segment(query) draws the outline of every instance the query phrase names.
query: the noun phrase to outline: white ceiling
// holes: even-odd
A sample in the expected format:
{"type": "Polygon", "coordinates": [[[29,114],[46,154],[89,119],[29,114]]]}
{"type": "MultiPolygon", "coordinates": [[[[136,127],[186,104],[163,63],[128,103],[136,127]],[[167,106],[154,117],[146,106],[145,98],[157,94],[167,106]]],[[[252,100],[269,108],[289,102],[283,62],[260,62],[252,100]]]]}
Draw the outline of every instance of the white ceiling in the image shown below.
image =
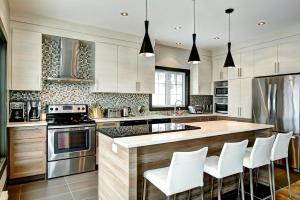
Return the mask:
{"type": "MultiPolygon", "coordinates": [[[[237,43],[250,40],[275,31],[285,30],[300,24],[300,0],[196,0],[196,28],[198,44],[198,48],[208,49],[217,48],[225,45],[228,37],[227,22],[228,18],[223,11],[227,8],[231,7],[236,10],[232,15],[232,41],[237,43]],[[266,25],[261,27],[257,26],[258,21],[266,21],[266,25]],[[213,40],[215,36],[221,37],[221,40],[213,40]]],[[[145,0],[9,0],[10,8],[16,12],[23,12],[84,24],[137,35],[143,36],[144,32],[145,8],[145,0]],[[129,12],[129,16],[123,17],[119,14],[123,11],[129,12]]],[[[185,48],[191,46],[193,27],[193,4],[192,0],[148,0],[148,13],[150,24],[150,37],[155,38],[158,42],[174,46],[176,42],[181,42],[185,48]],[[175,31],[174,27],[179,25],[183,26],[181,30],[175,31]]]]}

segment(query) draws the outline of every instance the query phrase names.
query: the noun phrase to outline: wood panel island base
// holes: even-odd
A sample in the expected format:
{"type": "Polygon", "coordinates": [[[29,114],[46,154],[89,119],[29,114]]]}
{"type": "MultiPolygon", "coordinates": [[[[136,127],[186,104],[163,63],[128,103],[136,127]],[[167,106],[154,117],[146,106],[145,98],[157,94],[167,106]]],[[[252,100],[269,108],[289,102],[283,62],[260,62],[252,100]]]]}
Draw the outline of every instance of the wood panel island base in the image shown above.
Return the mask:
{"type": "MultiPolygon", "coordinates": [[[[143,181],[143,172],[147,170],[169,166],[173,152],[188,151],[193,151],[205,147],[209,147],[208,155],[219,155],[225,142],[237,142],[245,139],[249,139],[249,146],[253,145],[255,137],[265,137],[272,134],[272,126],[268,125],[231,121],[210,121],[204,122],[187,123],[186,125],[201,127],[201,129],[190,130],[177,132],[160,133],[137,136],[125,137],[110,137],[103,133],[99,129],[99,163],[98,167],[99,175],[99,183],[98,194],[100,200],[134,200],[141,199],[142,195],[143,181]]],[[[146,199],[152,200],[165,199],[165,195],[148,182],[147,187],[147,194],[146,199]]],[[[237,176],[233,176],[223,180],[223,192],[227,192],[236,188],[238,184],[237,176]]],[[[211,177],[205,174],[204,179],[204,189],[205,195],[210,195],[211,181],[211,177]]],[[[177,199],[185,199],[189,193],[185,192],[177,195],[177,199]]],[[[197,196],[200,190],[199,188],[192,189],[192,196],[197,196]]]]}

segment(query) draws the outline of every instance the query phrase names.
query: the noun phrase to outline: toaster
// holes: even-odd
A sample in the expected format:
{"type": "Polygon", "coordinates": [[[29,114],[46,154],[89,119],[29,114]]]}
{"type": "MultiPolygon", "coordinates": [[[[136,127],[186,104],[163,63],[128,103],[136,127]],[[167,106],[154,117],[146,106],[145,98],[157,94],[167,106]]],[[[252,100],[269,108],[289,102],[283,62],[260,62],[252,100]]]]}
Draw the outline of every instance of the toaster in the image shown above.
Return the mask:
{"type": "Polygon", "coordinates": [[[105,109],[104,112],[104,117],[107,118],[117,118],[121,117],[121,110],[116,108],[107,108],[109,109],[105,109]]]}

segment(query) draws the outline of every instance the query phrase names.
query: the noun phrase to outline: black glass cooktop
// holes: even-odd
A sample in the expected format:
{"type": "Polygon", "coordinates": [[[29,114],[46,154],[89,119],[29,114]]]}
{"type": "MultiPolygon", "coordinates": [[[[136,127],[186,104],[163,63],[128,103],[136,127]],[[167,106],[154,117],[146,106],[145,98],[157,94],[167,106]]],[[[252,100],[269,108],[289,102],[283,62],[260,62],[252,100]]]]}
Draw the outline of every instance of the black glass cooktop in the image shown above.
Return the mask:
{"type": "Polygon", "coordinates": [[[141,125],[127,126],[123,126],[111,128],[101,128],[96,130],[112,138],[127,137],[134,136],[138,136],[150,134],[154,134],[170,132],[174,132],[190,130],[200,129],[200,127],[191,126],[182,124],[172,123],[162,123],[158,124],[153,124],[141,125]]]}

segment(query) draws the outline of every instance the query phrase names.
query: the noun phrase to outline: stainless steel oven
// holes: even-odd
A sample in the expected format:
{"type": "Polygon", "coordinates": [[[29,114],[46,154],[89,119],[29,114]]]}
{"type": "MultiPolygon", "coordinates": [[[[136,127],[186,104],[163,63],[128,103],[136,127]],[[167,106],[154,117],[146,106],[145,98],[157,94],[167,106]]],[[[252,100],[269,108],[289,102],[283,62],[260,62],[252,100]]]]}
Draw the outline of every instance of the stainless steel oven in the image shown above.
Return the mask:
{"type": "Polygon", "coordinates": [[[78,105],[53,105],[48,107],[49,113],[47,116],[48,125],[47,144],[48,144],[47,151],[47,178],[53,178],[73,174],[96,170],[96,123],[87,117],[86,106],[78,105]]]}
{"type": "Polygon", "coordinates": [[[228,114],[228,103],[215,103],[215,112],[218,113],[224,114],[228,114]]]}

